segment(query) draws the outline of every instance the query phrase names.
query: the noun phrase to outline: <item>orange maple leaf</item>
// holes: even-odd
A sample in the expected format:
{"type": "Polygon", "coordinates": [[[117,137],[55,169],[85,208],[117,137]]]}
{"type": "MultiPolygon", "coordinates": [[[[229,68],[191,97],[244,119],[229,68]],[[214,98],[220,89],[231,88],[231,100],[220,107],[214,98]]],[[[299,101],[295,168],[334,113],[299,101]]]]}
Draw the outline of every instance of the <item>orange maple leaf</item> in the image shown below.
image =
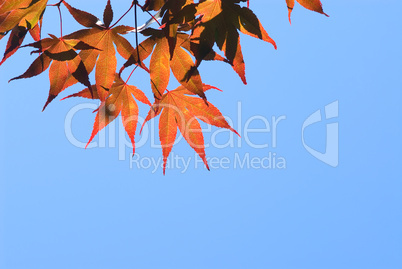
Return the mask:
{"type": "MultiPolygon", "coordinates": [[[[99,50],[91,50],[80,55],[87,68],[89,73],[90,73],[96,64],[95,75],[96,84],[98,88],[110,88],[113,83],[116,71],[117,64],[116,51],[125,59],[128,60],[132,55],[137,54],[135,50],[127,40],[120,35],[125,34],[134,29],[133,27],[120,25],[115,27],[111,23],[113,20],[113,11],[109,0],[106,5],[103,18],[105,24],[101,24],[98,18],[91,14],[77,9],[70,6],[67,2],[63,2],[71,14],[76,20],[77,22],[86,27],[91,27],[87,29],[80,30],[66,36],[65,38],[76,39],[80,40],[98,49],[99,50]]],[[[147,70],[143,64],[141,66],[147,70]]]]}
{"type": "MultiPolygon", "coordinates": [[[[162,148],[163,156],[163,173],[165,174],[167,159],[173,147],[176,137],[178,128],[189,145],[193,148],[203,161],[208,170],[209,170],[205,152],[204,139],[200,125],[197,119],[201,120],[210,125],[228,129],[239,135],[228,123],[219,110],[211,103],[200,98],[191,96],[195,94],[191,92],[184,86],[179,86],[176,90],[169,91],[162,96],[161,100],[153,105],[146,118],[143,125],[156,116],[160,115],[159,128],[159,136],[162,148]]],[[[214,87],[203,84],[203,90],[206,91],[214,87]]]]}
{"type": "Polygon", "coordinates": [[[43,111],[47,106],[57,95],[68,87],[73,85],[79,82],[90,88],[91,86],[86,68],[80,56],[75,50],[94,50],[95,48],[79,40],[59,38],[51,34],[51,38],[46,38],[36,42],[26,45],[24,45],[39,49],[36,52],[40,54],[29,67],[25,73],[10,80],[25,78],[29,78],[40,74],[46,70],[50,66],[49,72],[50,88],[48,98],[43,108],[43,111]]]}
{"type": "Polygon", "coordinates": [[[93,95],[91,95],[89,88],[87,88],[78,93],[63,98],[62,100],[72,97],[81,97],[101,100],[101,104],[97,110],[97,115],[96,115],[92,133],[86,146],[88,146],[97,133],[113,121],[121,114],[123,125],[131,141],[133,148],[133,155],[135,151],[135,135],[138,119],[138,106],[135,100],[139,101],[150,106],[152,106],[145,94],[135,86],[130,85],[123,81],[119,75],[115,73],[115,79],[110,89],[93,87],[95,89],[93,95]]]}

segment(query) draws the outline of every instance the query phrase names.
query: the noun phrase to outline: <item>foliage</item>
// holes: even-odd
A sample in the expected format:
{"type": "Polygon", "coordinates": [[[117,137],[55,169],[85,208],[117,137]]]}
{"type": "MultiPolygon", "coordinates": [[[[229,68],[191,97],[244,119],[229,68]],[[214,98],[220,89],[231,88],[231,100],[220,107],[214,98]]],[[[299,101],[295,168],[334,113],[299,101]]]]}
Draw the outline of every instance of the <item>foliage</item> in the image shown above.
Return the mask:
{"type": "MultiPolygon", "coordinates": [[[[166,162],[177,134],[177,128],[186,140],[208,167],[205,155],[204,140],[199,121],[236,132],[224,118],[219,110],[207,100],[205,92],[215,87],[204,84],[198,69],[202,61],[220,61],[229,64],[246,85],[245,67],[240,40],[240,33],[260,39],[276,46],[274,41],[265,30],[257,17],[249,7],[249,0],[148,0],[142,5],[136,1],[124,3],[130,5],[127,12],[114,22],[114,14],[110,0],[107,1],[103,16],[103,22],[94,15],[71,6],[67,1],[61,1],[55,4],[49,4],[47,0],[24,0],[20,1],[0,0],[0,39],[9,34],[6,50],[0,64],[1,65],[21,47],[32,47],[38,56],[29,67],[26,72],[12,80],[37,76],[49,68],[50,92],[44,108],[65,89],[77,83],[83,84],[86,89],[67,97],[82,97],[100,100],[91,137],[88,144],[98,132],[121,114],[124,127],[133,145],[133,150],[138,117],[137,100],[150,106],[146,122],[159,115],[159,135],[162,147],[165,173],[166,162]],[[41,29],[46,12],[51,7],[56,7],[60,15],[60,37],[51,34],[45,38],[41,38],[41,29]],[[144,93],[134,86],[127,83],[137,66],[149,73],[150,85],[154,98],[152,105],[144,93]],[[63,36],[61,8],[65,7],[73,18],[85,28],[63,36]],[[149,14],[150,19],[143,27],[137,27],[137,8],[149,14]],[[132,10],[135,14],[134,26],[119,25],[120,20],[132,10]],[[169,91],[168,86],[172,74],[181,85],[176,89],[169,91]],[[135,47],[123,36],[131,32],[137,34],[135,47]],[[131,66],[133,70],[125,82],[121,76],[123,71],[131,66]],[[35,42],[22,46],[24,39],[29,32],[35,42]],[[127,61],[121,68],[117,69],[117,54],[127,61]],[[95,72],[95,83],[91,85],[89,75],[95,72]],[[144,39],[140,44],[138,34],[144,35],[144,39]],[[155,28],[150,27],[153,22],[159,23],[155,28]],[[150,57],[148,67],[143,61],[150,57]],[[215,52],[216,47],[222,54],[215,52]]],[[[325,15],[320,0],[297,0],[303,7],[325,15]]],[[[289,11],[289,20],[295,4],[295,0],[286,0],[289,11]]]]}

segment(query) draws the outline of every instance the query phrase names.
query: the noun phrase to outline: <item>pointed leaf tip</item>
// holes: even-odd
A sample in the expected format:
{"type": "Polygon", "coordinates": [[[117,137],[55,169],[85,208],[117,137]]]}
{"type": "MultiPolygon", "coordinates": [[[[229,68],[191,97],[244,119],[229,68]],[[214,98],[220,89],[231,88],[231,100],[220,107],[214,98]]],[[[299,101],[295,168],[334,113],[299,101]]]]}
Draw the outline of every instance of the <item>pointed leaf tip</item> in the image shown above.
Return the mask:
{"type": "Polygon", "coordinates": [[[49,94],[48,98],[42,110],[42,113],[46,108],[56,97],[57,96],[53,94],[49,94]]]}
{"type": "MultiPolygon", "coordinates": [[[[305,8],[309,10],[314,11],[318,13],[322,14],[328,17],[330,16],[324,12],[322,6],[322,4],[320,0],[297,0],[298,3],[305,8]]],[[[295,0],[286,0],[289,12],[289,20],[291,24],[291,14],[293,10],[295,4],[295,0]]]]}
{"type": "Polygon", "coordinates": [[[104,23],[106,28],[109,28],[110,25],[113,20],[113,12],[110,0],[108,0],[104,11],[103,17],[104,23]]]}

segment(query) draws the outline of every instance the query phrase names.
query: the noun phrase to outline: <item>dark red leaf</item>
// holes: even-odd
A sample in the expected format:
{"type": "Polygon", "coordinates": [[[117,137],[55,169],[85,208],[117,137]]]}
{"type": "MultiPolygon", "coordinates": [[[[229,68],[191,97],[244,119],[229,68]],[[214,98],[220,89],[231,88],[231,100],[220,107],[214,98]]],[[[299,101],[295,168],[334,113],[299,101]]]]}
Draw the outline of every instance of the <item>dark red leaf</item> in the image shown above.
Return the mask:
{"type": "Polygon", "coordinates": [[[99,20],[97,17],[89,13],[75,8],[71,6],[65,1],[63,1],[63,4],[66,6],[70,13],[74,18],[77,22],[86,27],[96,27],[99,20]]]}
{"type": "Polygon", "coordinates": [[[110,25],[113,20],[113,11],[111,5],[110,0],[108,0],[107,4],[104,11],[103,18],[106,29],[107,27],[108,29],[110,25]]]}

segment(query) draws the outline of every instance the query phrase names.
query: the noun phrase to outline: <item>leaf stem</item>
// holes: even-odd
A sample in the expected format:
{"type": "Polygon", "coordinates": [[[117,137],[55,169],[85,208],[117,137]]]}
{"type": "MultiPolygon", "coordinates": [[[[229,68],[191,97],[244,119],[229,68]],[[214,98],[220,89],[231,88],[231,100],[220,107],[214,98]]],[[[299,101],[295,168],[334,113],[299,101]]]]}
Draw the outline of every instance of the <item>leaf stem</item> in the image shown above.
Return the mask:
{"type": "Polygon", "coordinates": [[[146,10],[144,10],[144,6],[143,6],[138,3],[137,2],[137,6],[141,8],[141,9],[149,14],[156,23],[158,23],[159,26],[162,26],[160,22],[159,23],[158,19],[155,18],[154,15],[151,14],[150,11],[146,10]]]}
{"type": "Polygon", "coordinates": [[[115,26],[128,14],[135,4],[134,5],[134,1],[133,1],[129,9],[115,22],[110,28],[113,28],[115,26]]]}
{"type": "Polygon", "coordinates": [[[139,66],[137,65],[136,64],[135,68],[134,68],[125,82],[125,84],[127,84],[132,75],[137,68],[139,66]]]}
{"type": "Polygon", "coordinates": [[[45,6],[60,6],[63,1],[64,3],[64,0],[59,1],[58,3],[54,4],[49,4],[45,6]]]}
{"type": "Polygon", "coordinates": [[[63,24],[62,15],[60,7],[61,3],[65,2],[63,1],[65,0],[63,0],[59,1],[59,2],[55,4],[50,4],[46,6],[56,6],[58,9],[60,20],[60,31],[61,37],[60,37],[62,40],[63,36],[63,24]]]}
{"type": "Polygon", "coordinates": [[[137,12],[137,7],[138,3],[137,0],[135,0],[133,1],[134,7],[134,11],[135,27],[136,31],[135,32],[136,45],[137,51],[137,61],[140,66],[141,66],[141,62],[139,50],[138,33],[137,29],[138,29],[137,12]]]}
{"type": "Polygon", "coordinates": [[[62,2],[61,0],[57,6],[59,12],[60,22],[60,33],[61,37],[60,37],[62,40],[63,36],[63,24],[62,15],[60,7],[60,3],[62,2]]]}

